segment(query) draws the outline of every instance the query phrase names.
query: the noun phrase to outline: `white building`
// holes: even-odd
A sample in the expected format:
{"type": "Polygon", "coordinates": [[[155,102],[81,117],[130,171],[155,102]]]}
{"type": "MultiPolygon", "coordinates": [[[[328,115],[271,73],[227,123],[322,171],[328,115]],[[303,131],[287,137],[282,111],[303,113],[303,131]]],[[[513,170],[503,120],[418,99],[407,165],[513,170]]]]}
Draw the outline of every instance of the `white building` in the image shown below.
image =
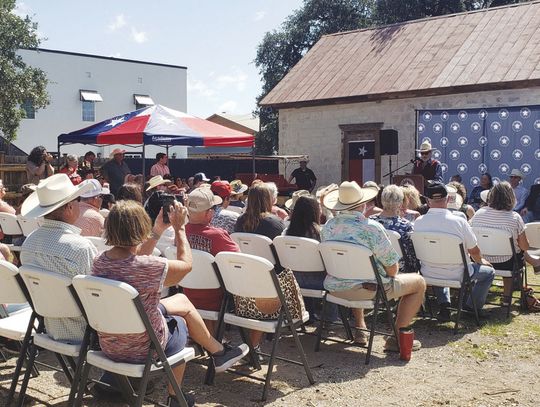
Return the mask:
{"type": "MultiPolygon", "coordinates": [[[[50,105],[35,112],[30,104],[25,107],[28,118],[22,120],[14,144],[28,154],[34,146],[43,145],[50,151],[57,151],[57,139],[58,135],[80,129],[111,117],[141,108],[146,105],[160,104],[186,113],[187,107],[187,67],[180,66],[53,50],[40,49],[38,50],[20,50],[19,52],[26,64],[42,69],[47,75],[49,82],[47,90],[50,96],[50,105]]],[[[61,147],[63,152],[72,152],[80,155],[89,150],[108,155],[112,147],[99,147],[79,145],[61,147]]],[[[178,156],[185,156],[185,147],[170,148],[170,153],[177,152],[178,156]]],[[[161,150],[157,147],[149,147],[145,156],[149,157],[161,150]]],[[[130,151],[138,149],[129,148],[130,151]]]]}

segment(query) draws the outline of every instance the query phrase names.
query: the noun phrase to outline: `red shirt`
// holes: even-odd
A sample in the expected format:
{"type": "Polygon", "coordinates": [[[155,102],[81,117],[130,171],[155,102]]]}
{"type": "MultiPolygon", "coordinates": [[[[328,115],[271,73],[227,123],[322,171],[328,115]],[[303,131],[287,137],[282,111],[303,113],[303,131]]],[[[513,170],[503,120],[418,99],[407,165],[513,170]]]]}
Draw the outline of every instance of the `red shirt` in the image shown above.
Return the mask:
{"type": "MultiPolygon", "coordinates": [[[[222,229],[207,225],[192,224],[188,223],[186,226],[186,234],[190,245],[192,249],[204,251],[214,256],[220,252],[224,251],[239,252],[239,248],[236,243],[232,240],[228,232],[222,229]]],[[[183,292],[186,295],[196,308],[206,310],[219,311],[223,295],[223,289],[190,289],[184,288],[183,292]]]]}
{"type": "Polygon", "coordinates": [[[77,173],[77,169],[75,168],[69,167],[65,167],[60,170],[60,173],[66,173],[73,184],[73,185],[77,185],[81,183],[83,181],[82,180],[81,176],[77,173]]]}

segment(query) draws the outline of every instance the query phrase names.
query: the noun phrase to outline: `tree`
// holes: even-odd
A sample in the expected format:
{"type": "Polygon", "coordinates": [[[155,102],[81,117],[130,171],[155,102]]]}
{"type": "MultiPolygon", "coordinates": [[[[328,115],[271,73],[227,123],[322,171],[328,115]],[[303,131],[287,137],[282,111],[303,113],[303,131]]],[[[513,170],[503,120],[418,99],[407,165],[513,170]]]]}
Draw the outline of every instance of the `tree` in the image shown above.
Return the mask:
{"type": "Polygon", "coordinates": [[[39,46],[40,42],[36,32],[38,26],[27,15],[24,19],[14,14],[15,0],[1,0],[0,6],[0,130],[9,141],[14,140],[21,119],[25,117],[25,113],[21,106],[24,102],[30,102],[36,109],[46,107],[49,102],[46,88],[48,83],[45,74],[42,70],[26,65],[16,51],[22,48],[35,49],[39,46]]]}
{"type": "MultiPolygon", "coordinates": [[[[319,39],[322,35],[365,27],[369,26],[373,0],[304,0],[303,6],[288,17],[279,30],[275,30],[266,34],[257,49],[257,54],[254,62],[262,76],[263,84],[262,92],[256,101],[259,102],[289,71],[319,39]]],[[[266,109],[259,109],[258,113],[261,124],[261,130],[258,134],[256,142],[257,153],[264,154],[270,154],[277,150],[278,142],[278,114],[276,110],[270,108],[266,109]]]]}

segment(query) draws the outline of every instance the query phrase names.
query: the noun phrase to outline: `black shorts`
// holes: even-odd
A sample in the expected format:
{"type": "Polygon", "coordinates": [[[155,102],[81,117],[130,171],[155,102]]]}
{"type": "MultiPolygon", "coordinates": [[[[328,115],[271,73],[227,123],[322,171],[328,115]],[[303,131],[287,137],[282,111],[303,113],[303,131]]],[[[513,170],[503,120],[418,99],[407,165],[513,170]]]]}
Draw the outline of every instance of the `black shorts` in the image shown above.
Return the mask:
{"type": "Polygon", "coordinates": [[[179,352],[184,349],[187,343],[188,334],[188,330],[184,319],[180,316],[170,315],[162,304],[158,304],[158,308],[164,317],[168,327],[169,333],[168,340],[166,346],[164,350],[166,356],[169,357],[179,352]]]}

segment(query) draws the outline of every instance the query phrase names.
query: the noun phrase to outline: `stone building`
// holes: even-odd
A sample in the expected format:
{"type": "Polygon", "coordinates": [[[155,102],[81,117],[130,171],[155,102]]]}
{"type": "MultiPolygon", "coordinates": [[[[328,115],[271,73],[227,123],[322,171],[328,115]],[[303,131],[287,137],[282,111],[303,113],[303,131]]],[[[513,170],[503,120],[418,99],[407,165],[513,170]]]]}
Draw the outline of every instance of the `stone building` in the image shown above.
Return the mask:
{"type": "MultiPolygon", "coordinates": [[[[363,181],[371,178],[387,184],[390,159],[394,170],[415,158],[415,148],[425,138],[417,130],[427,128],[420,122],[422,111],[444,112],[475,112],[482,109],[526,110],[535,118],[540,119],[540,51],[540,3],[534,2],[418,20],[376,28],[340,33],[324,36],[262,101],[261,105],[279,108],[279,154],[307,154],[310,158],[310,166],[318,176],[320,185],[347,179],[363,181]],[[370,160],[363,160],[363,176],[353,172],[353,160],[352,147],[356,141],[369,143],[374,151],[370,160]],[[381,157],[381,147],[387,140],[381,139],[379,129],[394,129],[398,131],[398,153],[381,157]]],[[[526,142],[528,149],[521,149],[530,156],[528,185],[540,175],[540,126],[536,121],[530,135],[513,134],[508,126],[504,127],[512,143],[526,142]]],[[[469,189],[478,181],[474,171],[506,169],[491,159],[490,154],[496,142],[494,138],[481,149],[483,165],[468,174],[466,185],[469,189]]],[[[431,136],[434,146],[439,148],[439,160],[449,162],[444,179],[449,180],[452,173],[449,151],[438,144],[442,139],[431,136]]],[[[458,151],[463,157],[471,151],[474,139],[458,151]]],[[[463,126],[461,136],[474,137],[470,129],[463,126]]],[[[405,166],[399,173],[405,173],[410,167],[405,166]]],[[[502,171],[498,176],[502,179],[507,172],[502,171]]]]}

